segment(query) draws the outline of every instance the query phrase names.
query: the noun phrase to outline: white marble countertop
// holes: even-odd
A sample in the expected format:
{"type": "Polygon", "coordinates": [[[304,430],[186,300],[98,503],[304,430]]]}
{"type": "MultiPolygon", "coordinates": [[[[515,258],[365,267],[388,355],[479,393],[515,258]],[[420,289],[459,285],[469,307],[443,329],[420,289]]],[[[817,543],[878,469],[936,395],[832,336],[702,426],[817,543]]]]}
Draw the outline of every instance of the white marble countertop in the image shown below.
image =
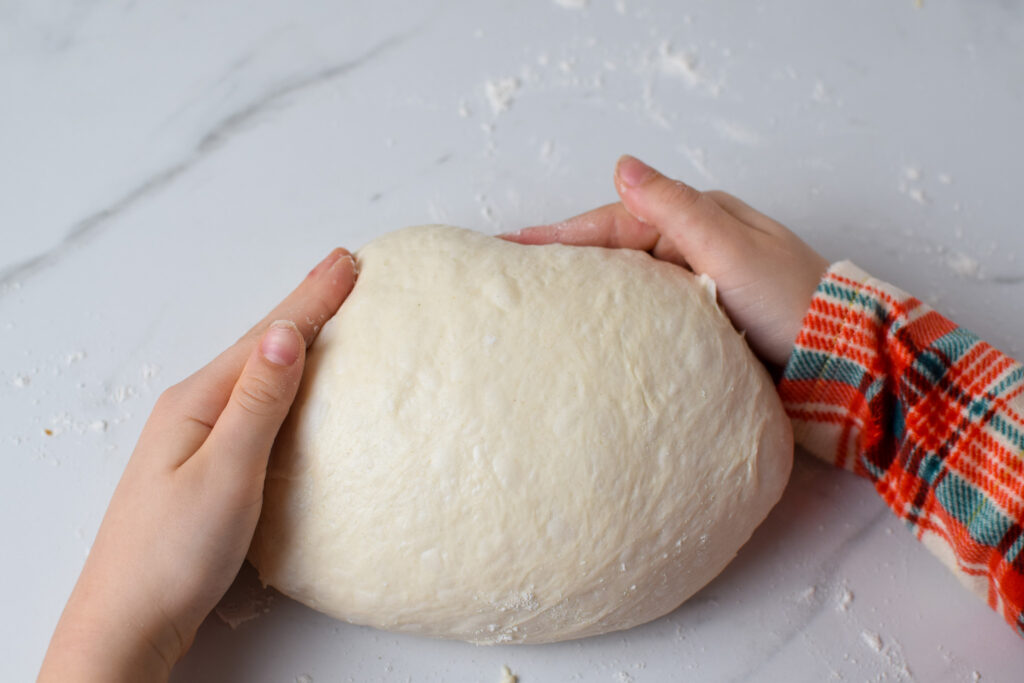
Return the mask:
{"type": "MultiPolygon", "coordinates": [[[[1024,176],[1024,9],[1020,3],[931,0],[716,2],[569,1],[493,2],[90,2],[0,3],[0,415],[4,609],[0,680],[32,679],[119,474],[157,394],[218,352],[287,292],[332,245],[355,246],[406,223],[447,222],[492,232],[559,219],[614,199],[610,178],[614,159],[627,150],[703,188],[726,188],[788,224],[831,259],[846,257],[923,298],[1019,358],[1024,282],[1018,184],[1024,176]]],[[[934,560],[890,514],[867,483],[801,455],[783,501],[721,576],[671,616],[628,632],[554,646],[485,648],[399,636],[335,622],[281,597],[257,598],[267,610],[233,630],[215,616],[207,620],[175,681],[498,681],[501,664],[532,681],[1011,681],[1024,672],[1024,642],[934,560]]]]}

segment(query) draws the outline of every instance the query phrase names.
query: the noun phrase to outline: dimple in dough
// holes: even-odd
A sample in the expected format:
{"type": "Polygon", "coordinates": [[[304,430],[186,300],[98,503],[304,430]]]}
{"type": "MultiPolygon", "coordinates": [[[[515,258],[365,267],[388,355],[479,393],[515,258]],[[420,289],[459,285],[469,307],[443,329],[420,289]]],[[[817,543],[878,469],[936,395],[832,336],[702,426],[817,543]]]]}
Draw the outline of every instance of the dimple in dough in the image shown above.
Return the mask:
{"type": "Polygon", "coordinates": [[[722,570],[780,497],[792,465],[791,429],[769,378],[716,304],[713,283],[641,252],[555,245],[526,247],[450,226],[420,226],[389,233],[358,251],[358,283],[340,311],[323,329],[309,352],[303,385],[271,455],[262,516],[249,555],[264,582],[324,613],[358,624],[480,643],[542,643],[590,636],[642,624],[673,610],[722,570]]]}

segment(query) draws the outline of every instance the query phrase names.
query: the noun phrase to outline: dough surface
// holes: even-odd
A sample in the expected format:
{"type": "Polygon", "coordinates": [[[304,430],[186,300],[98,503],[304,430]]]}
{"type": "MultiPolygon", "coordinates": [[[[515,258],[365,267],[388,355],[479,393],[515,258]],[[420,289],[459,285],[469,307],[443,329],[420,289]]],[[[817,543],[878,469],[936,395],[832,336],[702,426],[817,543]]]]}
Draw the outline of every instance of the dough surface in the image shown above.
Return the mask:
{"type": "Polygon", "coordinates": [[[522,246],[454,227],[422,226],[397,231],[371,242],[356,254],[360,274],[353,292],[310,349],[301,392],[272,452],[263,511],[249,555],[264,582],[322,612],[353,623],[479,643],[541,643],[584,637],[639,625],[673,610],[721,571],[781,496],[793,461],[791,429],[769,378],[716,304],[713,283],[641,252],[560,246],[522,246]]]}

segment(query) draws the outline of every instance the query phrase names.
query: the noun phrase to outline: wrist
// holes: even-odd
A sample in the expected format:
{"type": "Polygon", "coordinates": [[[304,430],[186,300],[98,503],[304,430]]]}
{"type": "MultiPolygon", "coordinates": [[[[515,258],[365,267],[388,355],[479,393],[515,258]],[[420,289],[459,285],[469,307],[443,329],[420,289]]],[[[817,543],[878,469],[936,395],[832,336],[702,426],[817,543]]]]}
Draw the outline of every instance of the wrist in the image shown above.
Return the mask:
{"type": "Polygon", "coordinates": [[[162,618],[154,604],[148,604],[140,610],[125,592],[111,593],[90,585],[84,573],[58,623],[40,671],[39,681],[164,681],[168,679],[172,666],[184,653],[187,644],[168,620],[162,618]]]}

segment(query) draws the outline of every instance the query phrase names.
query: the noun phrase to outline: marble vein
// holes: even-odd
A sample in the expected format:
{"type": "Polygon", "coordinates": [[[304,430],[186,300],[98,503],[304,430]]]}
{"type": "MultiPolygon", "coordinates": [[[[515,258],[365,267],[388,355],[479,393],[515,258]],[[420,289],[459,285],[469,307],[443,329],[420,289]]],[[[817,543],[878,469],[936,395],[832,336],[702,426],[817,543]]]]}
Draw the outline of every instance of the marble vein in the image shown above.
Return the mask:
{"type": "Polygon", "coordinates": [[[57,244],[38,254],[0,269],[0,298],[10,292],[15,284],[19,284],[56,263],[73,250],[82,246],[94,238],[117,217],[134,207],[141,201],[171,185],[174,181],[245,130],[246,126],[267,110],[302,93],[310,91],[348,75],[382,55],[408,42],[418,31],[413,29],[389,37],[375,44],[355,58],[325,67],[293,79],[267,91],[257,98],[219,120],[198,141],[184,158],[158,171],[109,204],[74,224],[57,244]]]}
{"type": "Polygon", "coordinates": [[[1007,285],[1016,285],[1024,283],[1024,275],[996,275],[991,277],[990,281],[996,284],[1007,285]]]}

